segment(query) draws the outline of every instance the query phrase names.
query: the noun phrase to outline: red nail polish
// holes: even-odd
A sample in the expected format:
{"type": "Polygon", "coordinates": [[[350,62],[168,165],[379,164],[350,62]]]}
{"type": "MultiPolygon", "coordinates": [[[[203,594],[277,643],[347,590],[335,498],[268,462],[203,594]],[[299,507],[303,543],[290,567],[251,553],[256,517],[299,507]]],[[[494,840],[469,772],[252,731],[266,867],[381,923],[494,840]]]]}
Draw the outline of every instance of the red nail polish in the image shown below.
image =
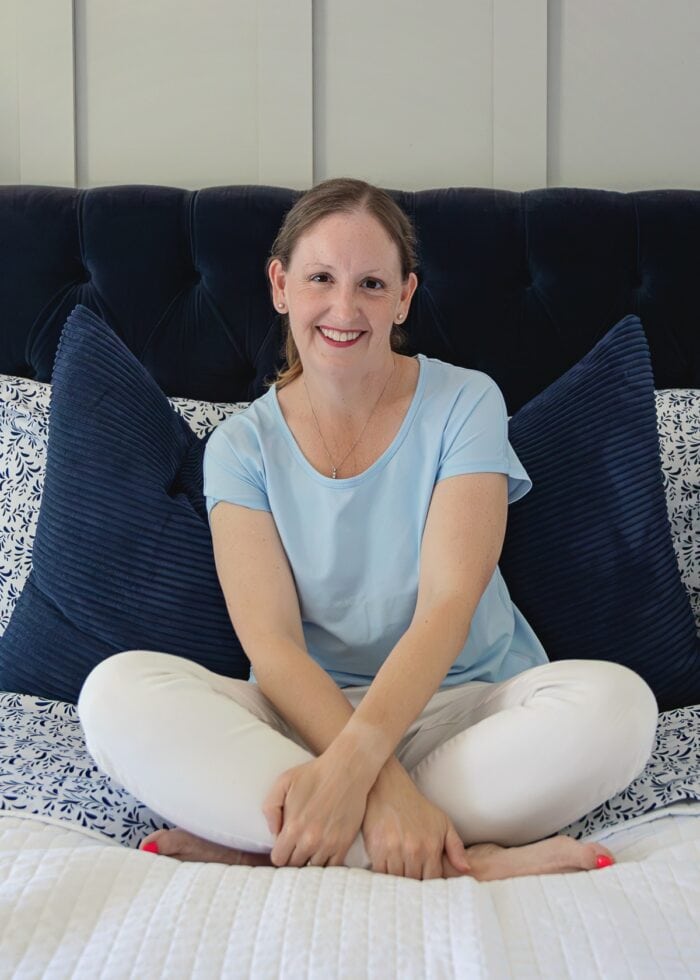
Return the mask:
{"type": "Polygon", "coordinates": [[[159,849],[158,845],[156,841],[152,841],[142,845],[141,850],[149,852],[159,854],[159,849]]]}
{"type": "Polygon", "coordinates": [[[606,855],[599,855],[597,859],[597,867],[602,868],[610,866],[614,864],[614,860],[606,855]]]}

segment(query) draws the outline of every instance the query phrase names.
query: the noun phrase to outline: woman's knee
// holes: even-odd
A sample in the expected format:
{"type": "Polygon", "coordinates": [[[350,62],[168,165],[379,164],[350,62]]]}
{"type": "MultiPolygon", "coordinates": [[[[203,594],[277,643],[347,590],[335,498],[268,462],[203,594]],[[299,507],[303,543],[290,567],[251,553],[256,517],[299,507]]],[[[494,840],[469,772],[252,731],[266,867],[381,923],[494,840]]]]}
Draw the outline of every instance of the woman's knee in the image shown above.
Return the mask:
{"type": "Polygon", "coordinates": [[[95,737],[100,733],[109,730],[113,724],[123,727],[125,714],[132,714],[142,700],[148,701],[148,688],[156,677],[162,677],[165,671],[172,670],[182,659],[168,654],[145,650],[129,650],[109,656],[94,667],[83,683],[77,705],[78,715],[86,735],[95,737]]]}
{"type": "Polygon", "coordinates": [[[649,686],[638,673],[623,665],[613,662],[593,660],[591,661],[572,661],[571,666],[581,671],[579,682],[587,686],[591,702],[607,714],[623,711],[636,719],[641,731],[650,727],[655,727],[658,711],[656,700],[649,686]]]}
{"type": "Polygon", "coordinates": [[[81,717],[95,707],[104,708],[106,703],[113,702],[125,691],[132,691],[156,657],[161,658],[163,654],[142,650],[130,650],[108,656],[93,668],[83,683],[78,700],[78,711],[81,717]]]}
{"type": "Polygon", "coordinates": [[[658,717],[658,706],[653,692],[640,675],[626,666],[606,661],[572,661],[572,669],[579,671],[575,686],[584,688],[581,693],[586,707],[587,722],[590,732],[621,757],[628,756],[635,775],[641,770],[652,752],[658,717]]]}

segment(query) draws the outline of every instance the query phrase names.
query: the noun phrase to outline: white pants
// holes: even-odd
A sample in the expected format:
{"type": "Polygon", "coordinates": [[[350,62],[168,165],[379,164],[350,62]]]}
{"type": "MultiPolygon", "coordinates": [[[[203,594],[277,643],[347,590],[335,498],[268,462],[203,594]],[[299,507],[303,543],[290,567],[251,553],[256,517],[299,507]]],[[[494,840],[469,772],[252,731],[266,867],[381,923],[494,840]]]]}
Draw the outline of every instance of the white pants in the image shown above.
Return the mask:
{"type": "MultiPolygon", "coordinates": [[[[422,793],[450,817],[465,844],[489,841],[513,846],[540,839],[558,831],[627,786],[642,770],[652,751],[657,718],[656,700],[647,685],[631,670],[608,662],[569,660],[538,666],[500,684],[474,682],[438,691],[401,740],[395,752],[422,793]]],[[[205,839],[250,851],[269,852],[275,844],[262,812],[262,804],[276,778],[287,769],[311,760],[314,756],[255,684],[220,676],[180,657],[147,651],[128,651],[108,658],[94,669],[83,686],[78,707],[89,750],[100,768],[165,819],[205,839]]],[[[370,867],[360,832],[345,860],[348,867],[370,867]]],[[[355,708],[368,687],[342,689],[355,708]]]]}

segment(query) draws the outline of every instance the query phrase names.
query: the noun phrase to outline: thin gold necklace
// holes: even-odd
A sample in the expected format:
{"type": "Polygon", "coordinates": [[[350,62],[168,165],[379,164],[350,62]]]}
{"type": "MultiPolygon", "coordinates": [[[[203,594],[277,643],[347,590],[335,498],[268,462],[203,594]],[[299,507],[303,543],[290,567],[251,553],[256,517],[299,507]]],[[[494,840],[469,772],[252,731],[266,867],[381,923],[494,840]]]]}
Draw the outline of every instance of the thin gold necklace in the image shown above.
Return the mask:
{"type": "Polygon", "coordinates": [[[395,360],[392,353],[392,369],[359,435],[355,441],[339,463],[335,464],[322,433],[319,422],[314,409],[303,374],[302,379],[313,418],[327,456],[331,465],[331,479],[337,479],[337,473],[349,456],[359,443],[384,394],[387,387],[393,375],[395,366],[395,360]]]}

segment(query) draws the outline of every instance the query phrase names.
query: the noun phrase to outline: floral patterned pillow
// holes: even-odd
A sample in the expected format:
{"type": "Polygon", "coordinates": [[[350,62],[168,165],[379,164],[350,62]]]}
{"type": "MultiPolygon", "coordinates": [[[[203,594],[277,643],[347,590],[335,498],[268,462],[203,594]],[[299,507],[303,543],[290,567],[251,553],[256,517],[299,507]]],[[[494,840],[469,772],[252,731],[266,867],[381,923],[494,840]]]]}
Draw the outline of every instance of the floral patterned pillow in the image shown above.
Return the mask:
{"type": "Polygon", "coordinates": [[[673,543],[683,581],[688,592],[696,624],[700,634],[700,389],[669,389],[656,391],[657,426],[659,433],[662,468],[673,543]]]}
{"type": "MultiPolygon", "coordinates": [[[[48,434],[51,385],[19,377],[0,375],[0,636],[4,631],[31,569],[32,552],[43,487],[48,434]]],[[[178,397],[169,399],[172,407],[182,415],[196,434],[202,438],[227,417],[246,408],[245,403],[216,403],[178,397]]]]}
{"type": "Polygon", "coordinates": [[[4,631],[31,569],[32,550],[43,488],[51,386],[23,378],[0,376],[0,634],[4,631]]]}
{"type": "MultiPolygon", "coordinates": [[[[4,630],[30,571],[32,550],[43,486],[51,388],[50,384],[0,374],[0,636],[4,630]]],[[[700,634],[700,389],[669,389],[656,391],[656,406],[662,468],[673,543],[682,578],[689,595],[697,627],[700,634]]],[[[216,403],[184,398],[170,398],[171,404],[185,419],[198,436],[203,437],[227,417],[243,409],[245,403],[216,403]]]]}

